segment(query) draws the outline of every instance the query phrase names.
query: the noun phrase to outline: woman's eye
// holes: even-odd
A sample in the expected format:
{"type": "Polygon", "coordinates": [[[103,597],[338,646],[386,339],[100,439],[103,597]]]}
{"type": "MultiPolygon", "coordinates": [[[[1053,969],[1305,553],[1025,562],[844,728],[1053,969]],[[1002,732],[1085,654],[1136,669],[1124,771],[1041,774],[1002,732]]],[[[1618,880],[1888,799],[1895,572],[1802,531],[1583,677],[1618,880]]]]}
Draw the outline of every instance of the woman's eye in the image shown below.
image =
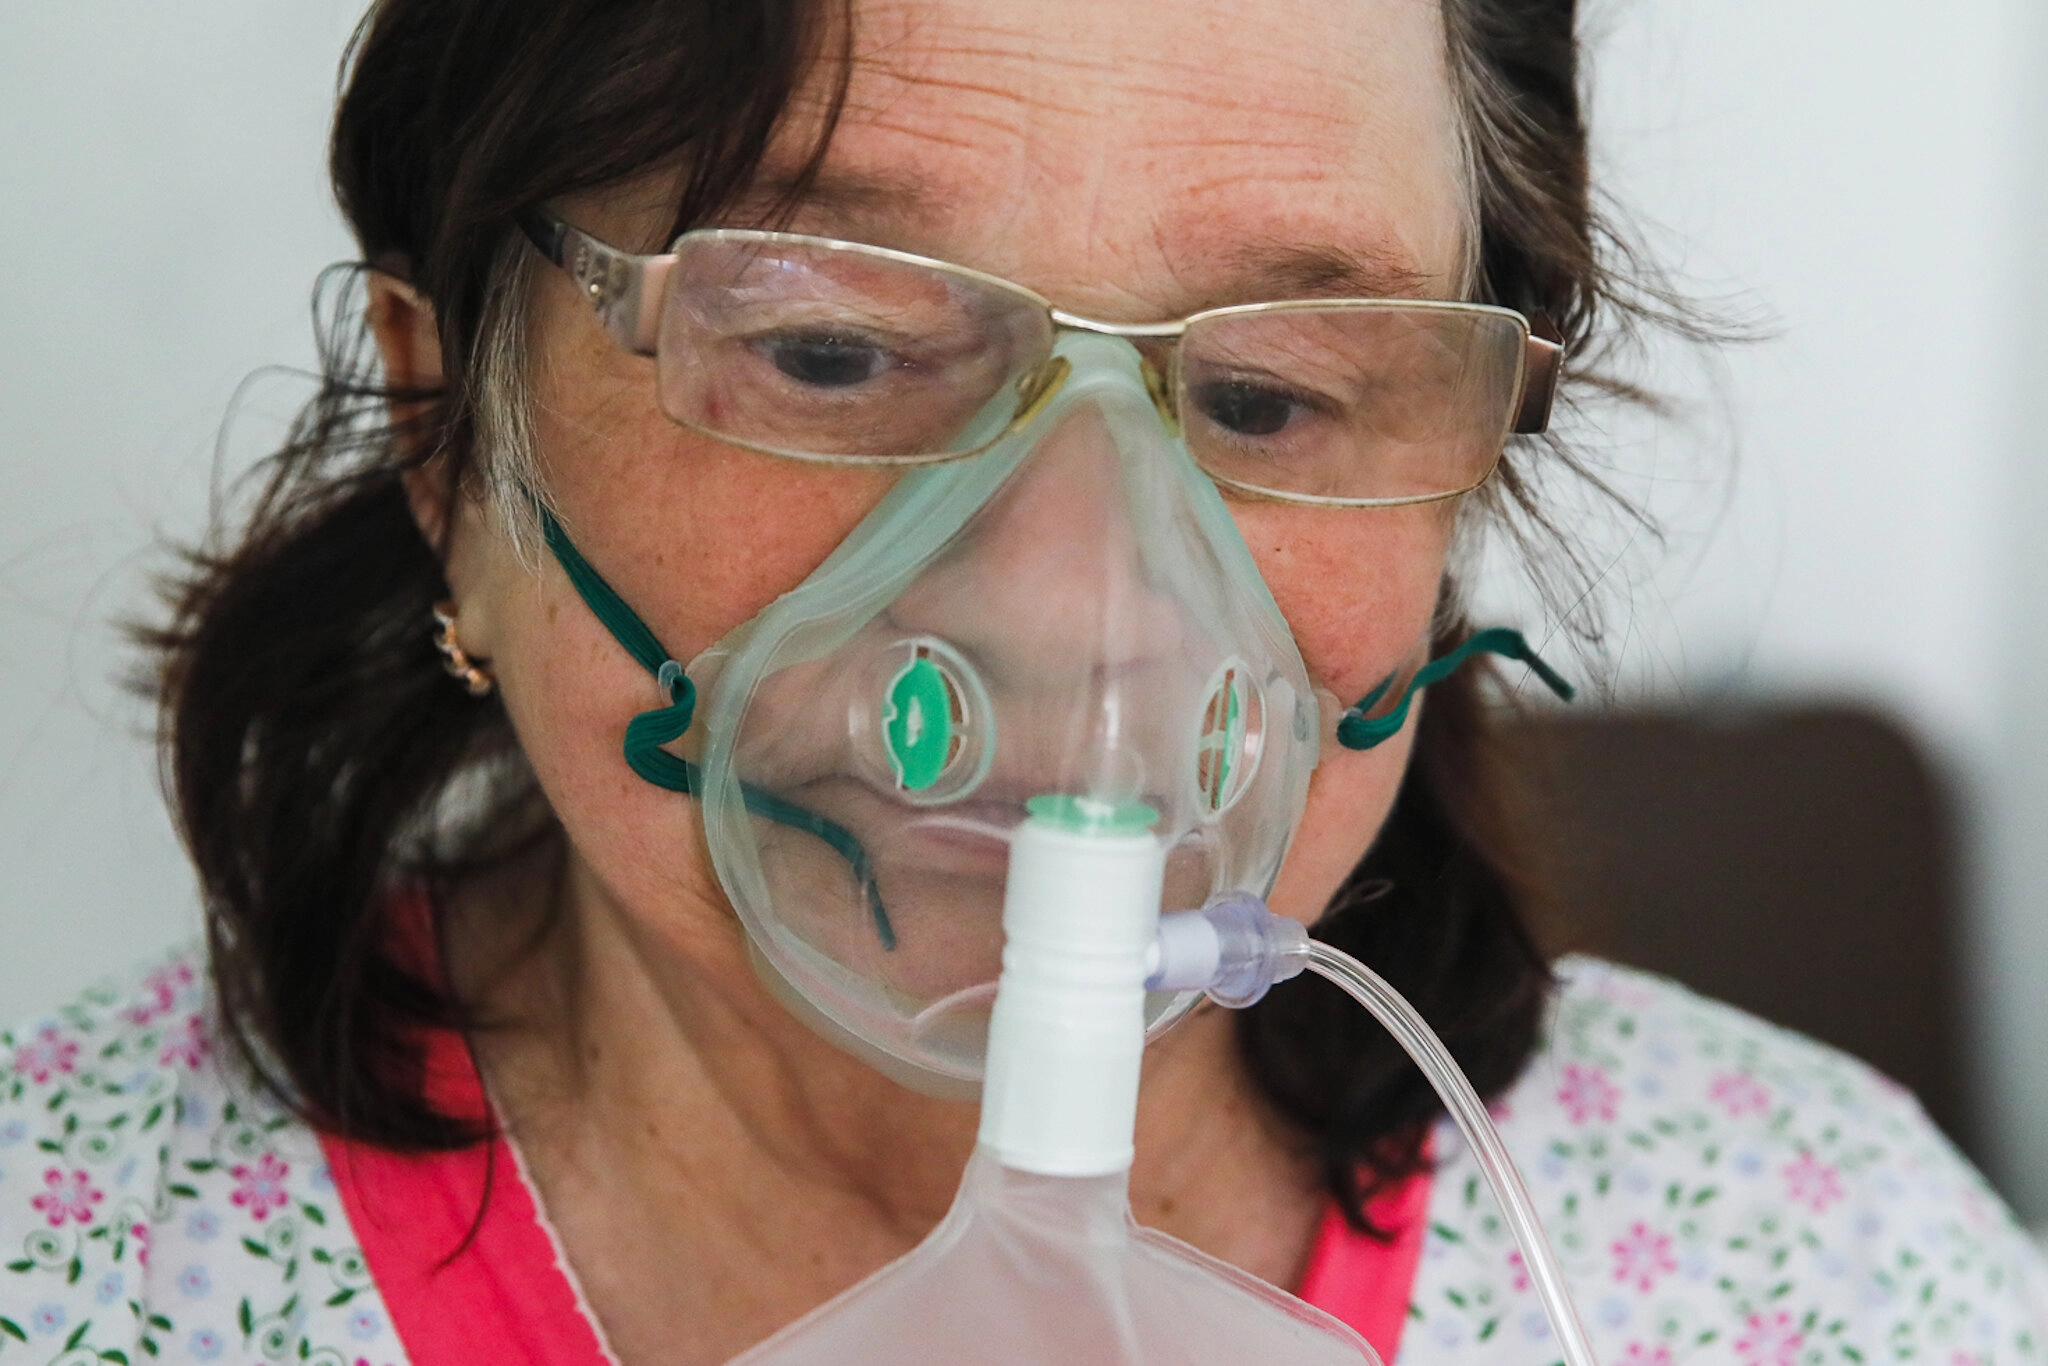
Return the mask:
{"type": "Polygon", "coordinates": [[[1218,382],[1199,387],[1194,394],[1196,406],[1208,420],[1233,433],[1246,436],[1268,436],[1281,432],[1299,412],[1302,405],[1293,396],[1271,388],[1244,382],[1218,382]]]}
{"type": "Polygon", "coordinates": [[[817,388],[844,388],[866,383],[889,367],[889,354],[882,348],[860,338],[822,334],[771,337],[756,344],[778,371],[799,383],[817,388]]]}

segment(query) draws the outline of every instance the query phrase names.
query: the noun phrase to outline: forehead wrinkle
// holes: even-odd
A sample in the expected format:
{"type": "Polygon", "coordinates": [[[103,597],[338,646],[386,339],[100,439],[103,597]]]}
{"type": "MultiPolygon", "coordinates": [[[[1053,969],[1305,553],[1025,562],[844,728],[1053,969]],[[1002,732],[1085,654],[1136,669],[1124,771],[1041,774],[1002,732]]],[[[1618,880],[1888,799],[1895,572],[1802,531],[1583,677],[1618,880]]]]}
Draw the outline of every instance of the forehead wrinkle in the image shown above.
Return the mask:
{"type": "Polygon", "coordinates": [[[1024,125],[1016,118],[1004,117],[1001,113],[960,110],[953,113],[944,129],[914,118],[878,117],[862,125],[862,132],[900,138],[913,142],[956,149],[987,158],[994,149],[988,139],[970,136],[978,128],[995,134],[1003,141],[1020,141],[1024,136],[1024,125]]]}
{"type": "MultiPolygon", "coordinates": [[[[1436,261],[1444,234],[1370,200],[1341,213],[1353,183],[1397,190],[1395,202],[1436,204],[1435,192],[1413,193],[1394,147],[1422,145],[1459,165],[1456,115],[1445,96],[1383,109],[1378,88],[1424,65],[1422,43],[1405,38],[1365,63],[1322,61],[1329,49],[1256,24],[1231,39],[1269,57],[1263,81],[1219,81],[1210,43],[1111,48],[1088,41],[1099,16],[1120,34],[1124,27],[1099,11],[1061,12],[1079,26],[1050,33],[1010,0],[869,0],[839,123],[823,174],[792,214],[804,229],[903,248],[1010,275],[1076,311],[1157,320],[1161,306],[1285,297],[1413,297],[1455,286],[1456,260],[1436,261]],[[1025,226],[1050,215],[1057,238],[1025,226]]],[[[766,176],[749,201],[766,200],[794,186],[766,176]]],[[[1447,185],[1455,212],[1466,197],[1447,185]]]]}
{"type": "MultiPolygon", "coordinates": [[[[1045,92],[952,76],[919,73],[878,65],[874,68],[898,86],[924,91],[947,92],[976,97],[1019,110],[1037,110],[1074,115],[1089,113],[1092,107],[1082,103],[1067,103],[1046,97],[1045,92]]],[[[857,94],[849,94],[848,113],[864,113],[878,120],[888,117],[896,102],[877,98],[856,84],[857,94]]]]}
{"type": "MultiPolygon", "coordinates": [[[[1089,113],[1087,105],[1049,98],[1042,75],[1043,61],[1018,46],[1033,36],[988,24],[962,23],[967,36],[951,41],[933,41],[924,36],[922,23],[910,20],[893,40],[863,47],[849,61],[846,113],[863,114],[879,121],[887,117],[903,93],[936,91],[966,96],[1015,110],[1021,118],[1027,109],[1073,115],[1089,113]],[[975,33],[989,34],[988,42],[972,41],[975,33]],[[1004,71],[1015,71],[1015,79],[1004,80],[1004,71]]],[[[1122,64],[1114,59],[1090,59],[1072,52],[1062,54],[1058,64],[1070,73],[1114,74],[1122,64]]]]}

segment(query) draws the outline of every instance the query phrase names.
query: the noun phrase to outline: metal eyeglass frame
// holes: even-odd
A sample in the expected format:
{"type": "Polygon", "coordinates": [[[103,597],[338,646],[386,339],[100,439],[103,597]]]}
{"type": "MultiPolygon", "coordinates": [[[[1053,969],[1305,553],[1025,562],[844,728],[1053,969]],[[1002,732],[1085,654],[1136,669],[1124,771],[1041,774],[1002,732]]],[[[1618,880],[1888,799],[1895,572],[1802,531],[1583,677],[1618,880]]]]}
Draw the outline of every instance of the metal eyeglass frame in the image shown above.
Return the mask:
{"type": "MultiPolygon", "coordinates": [[[[1521,312],[1490,305],[1447,300],[1346,298],[1266,301],[1204,310],[1178,320],[1144,324],[1109,323],[1064,311],[1029,288],[990,274],[939,259],[847,240],[758,229],[700,228],[680,235],[667,253],[644,255],[619,249],[541,210],[528,210],[517,217],[520,228],[543,256],[570,276],[609,334],[630,353],[657,356],[662,298],[681,243],[690,237],[795,245],[861,254],[968,278],[1032,301],[1045,310],[1055,328],[1143,341],[1177,341],[1190,326],[1205,319],[1275,309],[1291,310],[1380,306],[1497,315],[1513,319],[1524,339],[1513,421],[1501,438],[1546,432],[1562,367],[1562,342],[1540,333],[1521,312]]],[[[1213,478],[1259,497],[1309,504],[1366,507],[1403,506],[1457,498],[1483,485],[1498,466],[1499,450],[1483,471],[1465,487],[1437,493],[1390,498],[1327,498],[1266,489],[1213,478]]],[[[1058,389],[1066,374],[1064,367],[1027,376],[1017,413],[995,439],[1028,423],[1058,389]]],[[[1180,423],[1172,388],[1148,357],[1142,371],[1162,419],[1177,433],[1180,423]]],[[[764,446],[708,429],[703,434],[734,445],[790,459],[836,464],[855,463],[845,458],[764,446]]],[[[898,466],[939,463],[971,457],[983,448],[903,457],[862,457],[857,463],[898,466]]]]}

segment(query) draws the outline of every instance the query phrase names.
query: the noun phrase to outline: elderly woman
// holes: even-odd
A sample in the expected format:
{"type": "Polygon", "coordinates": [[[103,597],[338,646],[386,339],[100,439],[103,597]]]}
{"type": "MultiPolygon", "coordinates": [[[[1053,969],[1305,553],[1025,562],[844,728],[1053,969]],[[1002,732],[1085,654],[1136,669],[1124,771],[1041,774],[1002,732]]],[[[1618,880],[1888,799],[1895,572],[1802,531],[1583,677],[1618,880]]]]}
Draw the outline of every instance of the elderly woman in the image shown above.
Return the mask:
{"type": "MultiPolygon", "coordinates": [[[[718,1362],[739,1353],[913,1247],[945,1212],[975,1140],[973,1088],[1004,824],[1107,751],[1053,728],[1037,773],[1004,772],[975,727],[1062,670],[1124,697],[1208,700],[1187,802],[1221,831],[1169,871],[1169,895],[1235,877],[1383,971],[1424,1009],[1501,1116],[1604,1355],[1618,1362],[2033,1361],[2048,1349],[2048,1279],[2003,1209],[1901,1094],[1856,1064],[1645,976],[1540,954],[1478,670],[1451,674],[1404,711],[1408,680],[1467,637],[1452,569],[1461,529],[1528,499],[1525,470],[1568,454],[1511,434],[1541,431],[1550,360],[1584,354],[1616,314],[1589,215],[1571,0],[865,0],[846,6],[790,0],[379,0],[353,47],[333,139],[333,180],[362,249],[364,290],[334,319],[326,382],[239,528],[193,561],[163,635],[165,739],[180,817],[206,891],[208,948],[13,1034],[0,1132],[0,1360],[718,1362]],[[793,588],[838,579],[856,554],[924,556],[841,642],[895,629],[872,725],[835,674],[761,656],[793,588]],[[1298,766],[1298,825],[1225,818],[1284,776],[1289,708],[1339,735],[1298,766]],[[907,490],[954,489],[1010,461],[930,548],[907,490]],[[1184,622],[1236,613],[1286,666],[1200,645],[1184,622]]],[[[1138,1218],[1349,1320],[1391,1361],[1551,1360],[1521,1262],[1426,1087],[1364,1016],[1319,985],[1290,983],[1245,1013],[1161,1004],[1141,1088],[1132,1202],[1138,1218]]]]}

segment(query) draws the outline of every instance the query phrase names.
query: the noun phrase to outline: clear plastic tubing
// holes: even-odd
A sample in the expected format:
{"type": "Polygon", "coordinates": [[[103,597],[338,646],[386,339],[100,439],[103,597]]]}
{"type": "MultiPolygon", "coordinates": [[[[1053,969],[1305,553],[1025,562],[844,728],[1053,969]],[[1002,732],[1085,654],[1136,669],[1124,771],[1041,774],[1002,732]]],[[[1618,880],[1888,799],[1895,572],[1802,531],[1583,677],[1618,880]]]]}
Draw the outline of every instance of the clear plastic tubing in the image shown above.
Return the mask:
{"type": "Polygon", "coordinates": [[[1202,989],[1221,1004],[1235,1008],[1251,1005],[1272,985],[1308,970],[1334,983],[1367,1009],[1392,1035],[1423,1072],[1463,1134],[1499,1202],[1568,1366],[1598,1366],[1554,1255],[1523,1182],[1479,1096],[1440,1039],[1405,998],[1369,967],[1339,950],[1310,938],[1301,924],[1274,914],[1248,892],[1219,895],[1202,909],[1165,915],[1148,965],[1148,988],[1155,990],[1202,989]]]}
{"type": "Polygon", "coordinates": [[[1552,1250],[1525,1187],[1480,1098],[1447,1049],[1409,1003],[1378,975],[1353,957],[1318,941],[1310,940],[1306,968],[1339,986],[1375,1016],[1415,1061],[1443,1101],[1476,1156],[1497,1197],[1526,1264],[1533,1285],[1559,1341],[1567,1366],[1598,1366],[1552,1250]]]}

